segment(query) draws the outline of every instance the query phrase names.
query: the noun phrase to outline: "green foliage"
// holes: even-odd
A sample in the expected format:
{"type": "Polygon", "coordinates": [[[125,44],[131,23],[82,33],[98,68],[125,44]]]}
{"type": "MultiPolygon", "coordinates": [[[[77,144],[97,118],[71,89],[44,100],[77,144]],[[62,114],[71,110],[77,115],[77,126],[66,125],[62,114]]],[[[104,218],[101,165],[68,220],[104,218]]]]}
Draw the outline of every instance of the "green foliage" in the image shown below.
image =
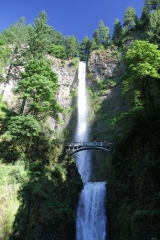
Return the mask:
{"type": "Polygon", "coordinates": [[[3,80],[2,76],[1,75],[3,73],[3,69],[8,62],[9,64],[9,57],[11,53],[11,51],[9,47],[8,47],[6,42],[4,38],[1,36],[0,35],[0,76],[2,79],[3,80]]]}
{"type": "Polygon", "coordinates": [[[39,59],[43,58],[50,48],[51,46],[51,36],[52,30],[51,28],[47,23],[48,18],[46,13],[43,11],[41,12],[40,12],[34,22],[34,26],[31,30],[30,28],[29,48],[30,46],[29,50],[33,58],[39,59]]]}
{"type": "Polygon", "coordinates": [[[0,190],[1,194],[0,199],[0,210],[1,214],[0,220],[1,218],[0,227],[0,238],[3,239],[9,239],[9,235],[11,234],[12,230],[12,225],[15,219],[15,216],[19,206],[19,203],[17,199],[17,193],[21,184],[28,181],[27,171],[26,173],[24,163],[22,163],[18,162],[18,163],[14,165],[10,164],[7,165],[0,162],[0,190]]]}
{"type": "Polygon", "coordinates": [[[148,12],[156,9],[160,8],[160,1],[158,0],[145,0],[145,5],[143,6],[147,7],[148,11],[148,12]]]}
{"type": "Polygon", "coordinates": [[[67,158],[63,152],[63,140],[61,135],[61,139],[51,140],[43,138],[41,140],[36,138],[35,144],[31,146],[31,150],[27,153],[31,160],[27,161],[26,166],[29,178],[29,182],[24,182],[19,192],[18,197],[20,204],[13,227],[13,232],[11,236],[11,239],[15,237],[16,233],[18,232],[19,239],[34,239],[38,237],[40,239],[48,239],[52,236],[55,236],[59,238],[63,235],[67,240],[74,239],[74,221],[76,212],[76,208],[79,196],[79,192],[82,186],[82,184],[75,165],[72,159],[67,158]]]}
{"type": "Polygon", "coordinates": [[[136,40],[132,45],[132,46],[127,52],[124,59],[125,61],[126,67],[126,71],[123,78],[124,79],[123,84],[123,88],[124,92],[138,90],[140,91],[140,96],[143,100],[145,105],[151,104],[152,107],[154,107],[154,96],[156,97],[157,92],[158,90],[157,86],[158,87],[156,79],[160,78],[159,70],[160,60],[160,51],[158,50],[158,46],[149,43],[145,41],[140,41],[136,40]]]}
{"type": "Polygon", "coordinates": [[[79,56],[80,54],[80,60],[83,61],[87,61],[89,56],[90,50],[90,46],[91,44],[89,39],[86,35],[84,38],[85,39],[83,39],[81,44],[80,45],[80,51],[79,56]]]}
{"type": "MultiPolygon", "coordinates": [[[[0,236],[4,239],[13,239],[17,237],[24,240],[37,238],[46,240],[54,236],[58,238],[64,238],[70,240],[75,238],[75,222],[76,210],[80,191],[82,187],[82,183],[73,159],[68,158],[63,151],[64,137],[61,133],[60,137],[54,135],[55,139],[53,139],[53,132],[49,132],[43,125],[43,134],[37,121],[32,116],[28,115],[29,116],[20,116],[12,117],[8,122],[8,133],[11,135],[12,139],[1,137],[0,156],[2,160],[0,163],[0,189],[1,193],[0,200],[0,210],[3,215],[2,216],[0,224],[0,236]],[[18,198],[17,202],[17,192],[19,189],[18,198]]],[[[2,118],[6,118],[4,114],[2,118]]]]}
{"type": "Polygon", "coordinates": [[[25,67],[25,72],[21,74],[21,79],[22,80],[17,83],[17,88],[15,89],[15,93],[19,93],[20,97],[19,98],[23,100],[21,109],[21,113],[23,113],[26,115],[31,114],[35,116],[35,117],[39,119],[43,119],[49,115],[54,117],[57,118],[57,113],[62,110],[61,109],[56,100],[55,95],[58,85],[57,86],[58,82],[57,76],[51,69],[47,62],[43,60],[33,60],[26,66],[25,67]],[[24,111],[25,105],[27,109],[26,108],[25,114],[24,111]]]}
{"type": "Polygon", "coordinates": [[[70,239],[74,239],[74,225],[75,211],[72,210],[75,205],[75,203],[78,199],[78,194],[76,193],[80,190],[80,186],[76,181],[72,187],[72,191],[68,188],[71,183],[69,179],[66,181],[62,181],[60,172],[59,172],[58,167],[54,170],[52,170],[52,178],[59,180],[55,183],[48,179],[43,177],[39,177],[36,182],[33,178],[31,183],[25,185],[21,191],[19,192],[19,196],[21,200],[21,204],[17,218],[17,224],[20,219],[22,221],[17,225],[15,221],[14,230],[19,231],[19,235],[20,239],[33,239],[37,238],[44,239],[48,239],[52,236],[56,236],[57,238],[61,238],[70,239]],[[27,218],[27,213],[29,210],[29,215],[27,218]],[[27,219],[30,223],[28,225],[27,219]],[[65,199],[63,198],[65,194],[65,199]],[[27,228],[25,227],[27,223],[27,228]]]}
{"type": "Polygon", "coordinates": [[[12,46],[18,47],[18,48],[22,47],[22,44],[24,49],[28,43],[29,37],[29,31],[31,28],[31,26],[29,24],[27,27],[26,21],[24,17],[23,17],[18,21],[17,21],[7,29],[6,29],[2,32],[2,36],[6,39],[7,43],[12,44],[12,46]]]}
{"type": "Polygon", "coordinates": [[[91,51],[97,50],[99,48],[100,42],[100,33],[98,29],[94,30],[93,36],[91,42],[91,51]]]}
{"type": "Polygon", "coordinates": [[[93,73],[88,73],[87,76],[88,79],[93,79],[94,75],[93,73]]]}
{"type": "Polygon", "coordinates": [[[137,78],[141,79],[147,76],[150,76],[154,78],[159,78],[160,76],[158,73],[160,60],[160,53],[157,46],[153,44],[151,44],[145,41],[140,41],[136,40],[133,44],[131,48],[131,49],[128,50],[125,56],[125,63],[128,71],[129,70],[132,76],[130,77],[135,79],[137,78]]]}
{"type": "Polygon", "coordinates": [[[64,68],[66,61],[63,59],[62,59],[61,63],[64,68]]]}
{"type": "Polygon", "coordinates": [[[122,43],[122,27],[120,22],[119,19],[116,19],[114,23],[114,28],[112,38],[113,44],[117,45],[115,46],[120,46],[122,43]]]}
{"type": "Polygon", "coordinates": [[[31,25],[27,25],[25,19],[26,18],[21,18],[20,20],[15,22],[15,24],[11,25],[9,29],[5,29],[2,33],[2,35],[5,39],[11,50],[10,58],[8,60],[7,64],[7,68],[5,68],[6,82],[8,82],[11,80],[9,79],[19,80],[20,70],[28,60],[29,56],[28,51],[29,37],[30,39],[29,32],[32,28],[31,25]]]}
{"type": "Polygon", "coordinates": [[[67,58],[69,59],[75,57],[77,57],[79,53],[79,45],[78,41],[75,36],[71,35],[73,36],[68,36],[68,37],[64,39],[64,44],[67,58]]]}
{"type": "Polygon", "coordinates": [[[62,45],[58,45],[52,44],[52,47],[51,54],[56,57],[61,59],[65,59],[66,58],[65,51],[64,47],[62,45]]]}
{"type": "Polygon", "coordinates": [[[72,57],[71,65],[72,67],[73,65],[76,70],[78,69],[79,62],[79,58],[77,57],[73,58],[72,57]]]}
{"type": "MultiPolygon", "coordinates": [[[[8,110],[5,104],[0,102],[1,133],[5,133],[6,127],[10,138],[0,136],[0,156],[2,160],[0,164],[0,213],[6,212],[5,216],[0,219],[0,238],[5,239],[13,239],[25,240],[39,239],[43,240],[52,239],[65,239],[70,240],[75,239],[75,225],[74,221],[79,194],[82,184],[73,160],[66,157],[63,151],[64,136],[57,136],[44,125],[42,132],[38,121],[50,115],[56,117],[61,109],[56,101],[57,77],[44,60],[30,62],[31,58],[42,59],[48,53],[52,53],[56,57],[61,58],[63,66],[65,58],[73,58],[72,65],[78,66],[78,55],[83,60],[87,61],[91,50],[104,49],[110,44],[108,27],[100,20],[99,29],[95,30],[91,42],[86,36],[83,40],[80,47],[78,41],[74,36],[64,37],[61,32],[57,32],[47,24],[47,16],[45,12],[41,12],[37,17],[33,26],[27,26],[24,19],[14,24],[7,30],[3,31],[0,40],[0,66],[1,70],[6,64],[17,67],[26,64],[24,72],[15,92],[19,94],[22,101],[22,106],[20,112],[24,114],[19,116],[8,110]],[[8,42],[15,47],[11,53],[7,46],[8,42]],[[16,199],[17,189],[20,189],[18,194],[20,205],[16,199]],[[12,195],[8,190],[12,184],[12,195]],[[28,48],[23,48],[25,43],[28,48]],[[6,201],[1,201],[3,196],[6,201]],[[11,61],[7,61],[11,55],[11,61]],[[14,216],[17,211],[16,218],[14,216]]],[[[124,18],[124,30],[116,18],[113,35],[113,43],[125,51],[122,54],[126,69],[123,78],[123,95],[121,95],[121,79],[94,79],[93,73],[89,73],[87,77],[92,79],[90,87],[87,92],[90,97],[90,112],[88,121],[92,129],[91,133],[93,138],[112,140],[116,144],[115,152],[108,156],[97,152],[93,158],[94,165],[93,167],[94,175],[92,180],[107,180],[108,239],[126,240],[130,239],[135,240],[150,239],[155,240],[160,238],[159,231],[160,202],[159,191],[159,172],[160,168],[159,147],[160,142],[159,129],[160,76],[159,31],[159,0],[145,0],[141,18],[137,18],[135,11],[132,7],[127,8],[124,18]],[[145,41],[137,41],[136,39],[146,40],[158,44],[157,46],[145,41]]],[[[73,114],[75,106],[66,108],[66,116],[73,114]]],[[[77,93],[73,88],[69,97],[77,98],[77,93]]],[[[69,127],[70,135],[72,134],[73,128],[70,122],[69,127]]],[[[98,68],[102,73],[103,69],[98,68]]],[[[9,68],[12,73],[13,68],[9,68]]],[[[76,116],[73,121],[76,122],[76,116]]]]}
{"type": "Polygon", "coordinates": [[[130,28],[134,28],[135,27],[136,13],[135,9],[132,7],[128,7],[125,12],[124,19],[124,26],[130,28]]]}
{"type": "Polygon", "coordinates": [[[152,237],[159,238],[159,206],[160,202],[159,193],[159,175],[158,171],[159,167],[159,148],[158,146],[160,137],[157,131],[159,128],[159,114],[156,109],[148,114],[140,114],[137,117],[135,122],[125,138],[118,143],[116,147],[116,152],[112,160],[112,173],[108,180],[108,206],[109,222],[112,229],[111,234],[110,239],[128,239],[129,237],[134,240],[146,239],[147,234],[152,240],[152,237]],[[116,211],[119,213],[117,217],[112,213],[116,211]],[[117,222],[112,228],[112,224],[116,221],[117,222]],[[117,229],[117,231],[113,230],[117,229]]]}
{"type": "Polygon", "coordinates": [[[21,116],[11,117],[11,118],[8,123],[8,133],[12,139],[13,138],[16,142],[22,143],[26,142],[30,142],[31,143],[33,137],[38,136],[41,130],[41,128],[39,124],[36,119],[32,118],[34,117],[29,115],[27,116],[21,116]]]}
{"type": "Polygon", "coordinates": [[[110,42],[109,28],[106,26],[105,26],[103,21],[101,19],[99,22],[99,29],[94,30],[93,36],[91,42],[90,47],[90,51],[92,51],[100,49],[105,49],[109,46],[110,42]]]}
{"type": "Polygon", "coordinates": [[[57,32],[55,29],[51,29],[51,36],[53,44],[58,45],[63,45],[63,36],[61,32],[57,32]]]}
{"type": "Polygon", "coordinates": [[[101,19],[99,22],[99,28],[100,38],[100,42],[106,49],[108,45],[110,40],[109,29],[109,27],[105,26],[103,21],[101,19]]]}
{"type": "Polygon", "coordinates": [[[152,43],[157,44],[159,45],[160,43],[160,36],[159,38],[160,32],[160,9],[156,10],[155,10],[150,14],[149,23],[150,21],[149,29],[151,29],[147,32],[149,36],[149,39],[152,43]]]}

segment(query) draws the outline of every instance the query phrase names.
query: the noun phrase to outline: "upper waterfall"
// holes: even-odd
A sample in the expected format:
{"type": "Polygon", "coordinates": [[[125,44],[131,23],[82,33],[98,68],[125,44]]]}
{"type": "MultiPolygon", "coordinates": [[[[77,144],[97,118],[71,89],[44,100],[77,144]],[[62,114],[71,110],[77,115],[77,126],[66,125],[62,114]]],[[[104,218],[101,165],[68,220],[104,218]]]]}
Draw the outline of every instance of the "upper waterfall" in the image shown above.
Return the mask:
{"type": "Polygon", "coordinates": [[[85,62],[80,62],[79,65],[78,77],[79,81],[78,92],[78,118],[77,135],[77,140],[80,141],[84,141],[88,140],[87,131],[86,133],[87,121],[87,105],[86,88],[86,80],[85,76],[86,72],[86,66],[85,62]]]}
{"type": "MultiPolygon", "coordinates": [[[[89,182],[91,174],[91,155],[89,150],[85,150],[76,154],[76,164],[81,177],[84,184],[84,188],[80,195],[79,203],[77,211],[76,228],[76,240],[106,240],[106,212],[105,208],[106,192],[106,182],[97,182],[93,183],[89,182]]],[[[79,81],[78,90],[78,121],[75,139],[75,141],[82,142],[89,140],[89,134],[87,124],[87,120],[88,108],[86,90],[86,81],[85,77],[86,71],[86,65],[84,62],[80,62],[79,67],[79,72],[78,77],[79,81]]]]}
{"type": "MultiPolygon", "coordinates": [[[[85,142],[83,141],[88,141],[87,121],[88,106],[87,102],[86,89],[86,63],[84,62],[80,62],[79,64],[78,77],[79,81],[78,90],[78,104],[77,102],[78,108],[78,121],[75,139],[75,141],[80,142],[80,141],[85,142]]],[[[76,155],[76,164],[79,172],[81,176],[83,182],[88,182],[90,177],[91,167],[90,158],[90,154],[88,154],[88,151],[84,151],[76,155]]]]}

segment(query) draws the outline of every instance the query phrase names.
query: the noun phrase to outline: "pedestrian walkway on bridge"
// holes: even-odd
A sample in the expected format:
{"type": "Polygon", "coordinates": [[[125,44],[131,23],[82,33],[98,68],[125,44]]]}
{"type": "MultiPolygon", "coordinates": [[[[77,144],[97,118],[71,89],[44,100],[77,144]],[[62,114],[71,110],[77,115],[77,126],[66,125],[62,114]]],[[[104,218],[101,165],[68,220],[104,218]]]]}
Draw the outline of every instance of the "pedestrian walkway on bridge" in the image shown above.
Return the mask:
{"type": "Polygon", "coordinates": [[[113,146],[113,143],[104,141],[99,141],[87,142],[83,142],[79,141],[81,142],[75,142],[67,143],[66,145],[66,149],[69,154],[73,154],[78,152],[81,151],[91,149],[99,149],[105,151],[110,151],[112,146],[113,146]]]}

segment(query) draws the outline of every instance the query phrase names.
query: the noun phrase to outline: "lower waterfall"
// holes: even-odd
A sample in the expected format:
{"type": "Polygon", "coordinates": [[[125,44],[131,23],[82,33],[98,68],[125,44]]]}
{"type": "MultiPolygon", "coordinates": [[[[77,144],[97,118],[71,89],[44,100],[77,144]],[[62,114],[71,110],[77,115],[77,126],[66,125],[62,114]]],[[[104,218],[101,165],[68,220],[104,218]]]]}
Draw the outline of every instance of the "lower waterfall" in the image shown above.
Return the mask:
{"type": "MultiPolygon", "coordinates": [[[[106,213],[106,182],[95,182],[93,183],[89,181],[91,174],[91,160],[90,151],[86,150],[76,154],[76,164],[81,177],[84,184],[84,187],[80,195],[77,211],[76,224],[76,240],[106,240],[107,233],[106,232],[106,224],[107,220],[106,213]]],[[[75,137],[75,141],[79,142],[88,141],[89,137],[89,133],[87,127],[87,115],[88,111],[86,93],[86,85],[85,81],[86,65],[84,62],[79,62],[79,72],[78,77],[79,81],[78,92],[78,122],[77,129],[75,137]]]]}

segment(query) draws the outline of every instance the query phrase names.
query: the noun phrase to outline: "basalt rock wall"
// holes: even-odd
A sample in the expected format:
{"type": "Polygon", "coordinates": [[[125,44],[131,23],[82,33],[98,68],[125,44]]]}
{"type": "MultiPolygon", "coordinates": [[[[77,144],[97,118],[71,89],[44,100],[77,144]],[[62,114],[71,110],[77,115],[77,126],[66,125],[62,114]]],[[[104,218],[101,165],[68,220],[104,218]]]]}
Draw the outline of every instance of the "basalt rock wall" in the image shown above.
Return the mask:
{"type": "MultiPolygon", "coordinates": [[[[71,107],[72,103],[71,91],[75,89],[77,89],[77,69],[72,65],[72,61],[70,60],[62,64],[61,60],[51,56],[47,56],[47,57],[51,62],[51,66],[54,72],[57,74],[58,78],[58,84],[57,99],[58,103],[62,106],[64,110],[64,114],[60,114],[61,124],[58,124],[54,119],[49,117],[47,121],[51,129],[53,130],[57,129],[58,130],[64,129],[67,124],[68,124],[70,117],[70,112],[66,110],[68,109],[66,108],[71,107]]],[[[11,77],[7,77],[9,69],[7,66],[6,70],[6,74],[4,74],[3,78],[7,80],[0,84],[0,90],[3,95],[2,100],[7,103],[9,109],[18,112],[18,110],[21,104],[21,100],[18,99],[18,96],[13,93],[13,91],[16,87],[17,82],[20,78],[19,79],[20,72],[24,71],[24,69],[20,67],[18,73],[13,67],[9,74],[10,76],[11,77]]]]}
{"type": "MultiPolygon", "coordinates": [[[[116,79],[120,77],[123,71],[123,69],[117,57],[117,52],[114,46],[107,50],[97,50],[92,52],[89,58],[87,66],[87,71],[86,75],[87,81],[87,87],[95,92],[95,93],[99,99],[99,105],[105,101],[109,101],[110,103],[106,111],[108,111],[119,108],[119,89],[116,82],[106,82],[110,79],[116,79]],[[102,93],[101,86],[96,87],[96,81],[100,82],[105,79],[105,89],[102,93]]],[[[59,104],[63,107],[64,113],[60,115],[60,123],[56,122],[54,119],[49,117],[47,121],[52,130],[62,131],[69,124],[70,118],[73,112],[76,111],[76,95],[78,84],[78,79],[77,75],[78,69],[75,68],[72,63],[72,60],[65,61],[65,63],[60,59],[58,59],[52,56],[48,55],[47,57],[51,62],[51,66],[53,70],[58,76],[58,83],[57,100],[59,104]]],[[[3,94],[3,101],[5,101],[10,109],[17,112],[21,104],[21,100],[18,99],[18,96],[13,94],[13,89],[16,88],[17,81],[19,81],[20,72],[25,70],[20,66],[18,70],[12,67],[8,76],[8,69],[6,69],[6,73],[4,76],[5,81],[0,86],[0,90],[3,94]]],[[[102,128],[102,124],[97,123],[96,130],[101,132],[102,128]]],[[[93,123],[95,119],[97,114],[95,108],[91,123],[93,123]]]]}

